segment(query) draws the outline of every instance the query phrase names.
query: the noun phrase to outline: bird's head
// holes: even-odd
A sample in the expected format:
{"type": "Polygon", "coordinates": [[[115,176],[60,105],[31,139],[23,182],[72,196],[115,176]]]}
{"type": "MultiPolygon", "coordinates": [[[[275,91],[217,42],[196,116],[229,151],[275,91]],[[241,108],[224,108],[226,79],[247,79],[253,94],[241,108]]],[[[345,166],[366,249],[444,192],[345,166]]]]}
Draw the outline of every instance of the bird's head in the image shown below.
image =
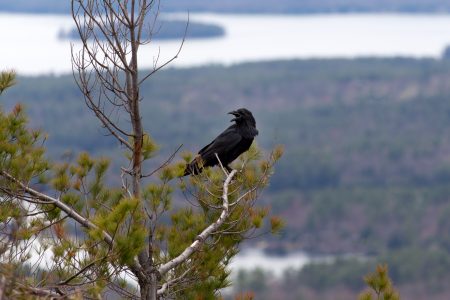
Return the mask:
{"type": "Polygon", "coordinates": [[[254,127],[256,127],[256,122],[251,112],[245,108],[240,108],[240,109],[233,111],[229,112],[229,114],[231,114],[236,117],[232,119],[231,122],[235,121],[238,124],[243,123],[245,122],[254,127]]]}

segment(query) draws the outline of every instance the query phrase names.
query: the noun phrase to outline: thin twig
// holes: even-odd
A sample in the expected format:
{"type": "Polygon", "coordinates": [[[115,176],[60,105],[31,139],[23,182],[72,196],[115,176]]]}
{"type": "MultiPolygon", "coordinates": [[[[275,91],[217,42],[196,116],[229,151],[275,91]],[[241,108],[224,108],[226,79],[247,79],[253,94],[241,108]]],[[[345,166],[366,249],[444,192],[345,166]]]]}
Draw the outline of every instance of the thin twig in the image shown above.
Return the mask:
{"type": "Polygon", "coordinates": [[[142,178],[149,177],[151,176],[168,165],[174,158],[178,151],[182,148],[183,144],[180,144],[176,150],[172,153],[166,161],[157,168],[148,174],[144,175],[141,175],[142,178]]]}

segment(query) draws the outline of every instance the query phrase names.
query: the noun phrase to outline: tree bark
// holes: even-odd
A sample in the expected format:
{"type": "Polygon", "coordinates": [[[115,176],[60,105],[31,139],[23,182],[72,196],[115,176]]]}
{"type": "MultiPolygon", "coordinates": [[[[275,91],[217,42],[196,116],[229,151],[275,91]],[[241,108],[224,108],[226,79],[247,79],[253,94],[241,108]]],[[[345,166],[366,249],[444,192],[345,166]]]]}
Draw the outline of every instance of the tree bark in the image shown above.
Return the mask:
{"type": "Polygon", "coordinates": [[[159,298],[157,294],[158,281],[156,275],[153,273],[146,278],[139,279],[138,282],[140,289],[140,298],[143,300],[155,300],[159,299],[159,298]]]}
{"type": "MultiPolygon", "coordinates": [[[[130,32],[131,56],[129,67],[130,71],[128,74],[128,94],[130,98],[130,114],[134,140],[132,145],[133,149],[132,162],[132,178],[133,196],[137,199],[141,200],[142,159],[143,135],[144,136],[139,104],[139,74],[137,58],[138,50],[140,41],[139,36],[140,26],[136,27],[135,16],[135,2],[132,1],[130,32]]],[[[157,282],[156,278],[152,272],[152,259],[149,255],[148,251],[144,248],[138,255],[138,259],[144,274],[145,278],[139,282],[141,291],[141,299],[150,300],[157,300],[157,282]]],[[[142,227],[148,227],[147,221],[142,221],[142,227]]],[[[149,241],[150,246],[153,241],[149,241]]]]}
{"type": "Polygon", "coordinates": [[[0,276],[0,300],[6,299],[5,298],[5,292],[6,284],[6,280],[5,276],[1,275],[3,276],[0,276]]]}

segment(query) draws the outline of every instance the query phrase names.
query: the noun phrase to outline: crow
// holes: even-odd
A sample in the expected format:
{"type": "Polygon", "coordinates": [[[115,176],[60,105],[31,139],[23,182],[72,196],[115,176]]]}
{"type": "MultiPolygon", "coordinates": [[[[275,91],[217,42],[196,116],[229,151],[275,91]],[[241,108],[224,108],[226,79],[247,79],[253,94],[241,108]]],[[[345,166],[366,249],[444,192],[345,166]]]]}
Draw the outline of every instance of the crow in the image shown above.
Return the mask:
{"type": "Polygon", "coordinates": [[[200,150],[195,158],[186,167],[183,176],[190,175],[196,175],[202,172],[204,167],[210,167],[219,164],[216,155],[218,156],[223,166],[229,171],[231,171],[229,164],[237,158],[241,154],[249,149],[255,136],[259,134],[256,128],[256,122],[251,112],[243,107],[239,109],[228,113],[236,117],[230,121],[235,123],[229,127],[211,142],[200,150]]]}

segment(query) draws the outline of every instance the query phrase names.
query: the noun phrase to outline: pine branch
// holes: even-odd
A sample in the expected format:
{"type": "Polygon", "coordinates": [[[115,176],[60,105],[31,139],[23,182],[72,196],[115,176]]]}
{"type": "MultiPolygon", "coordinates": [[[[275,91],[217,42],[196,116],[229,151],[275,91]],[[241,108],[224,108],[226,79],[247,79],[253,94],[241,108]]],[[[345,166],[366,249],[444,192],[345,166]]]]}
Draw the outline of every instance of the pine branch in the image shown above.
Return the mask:
{"type": "MultiPolygon", "coordinates": [[[[53,204],[67,214],[70,218],[74,220],[84,227],[90,229],[99,230],[99,227],[93,223],[88,219],[81,215],[72,208],[63,202],[59,199],[49,196],[31,188],[5,171],[0,171],[0,175],[12,182],[16,184],[24,191],[28,194],[41,201],[49,204],[53,204]]],[[[113,243],[113,238],[106,232],[102,230],[103,239],[107,244],[112,245],[113,243]]]]}
{"type": "Polygon", "coordinates": [[[158,270],[161,276],[165,274],[170,270],[176,267],[180,264],[187,260],[191,255],[199,249],[203,242],[221,226],[229,216],[228,188],[231,181],[237,172],[237,170],[232,170],[226,179],[223,185],[222,204],[222,211],[220,216],[215,222],[211,224],[198,235],[193,243],[189,246],[178,256],[166,263],[160,266],[158,270]]]}

